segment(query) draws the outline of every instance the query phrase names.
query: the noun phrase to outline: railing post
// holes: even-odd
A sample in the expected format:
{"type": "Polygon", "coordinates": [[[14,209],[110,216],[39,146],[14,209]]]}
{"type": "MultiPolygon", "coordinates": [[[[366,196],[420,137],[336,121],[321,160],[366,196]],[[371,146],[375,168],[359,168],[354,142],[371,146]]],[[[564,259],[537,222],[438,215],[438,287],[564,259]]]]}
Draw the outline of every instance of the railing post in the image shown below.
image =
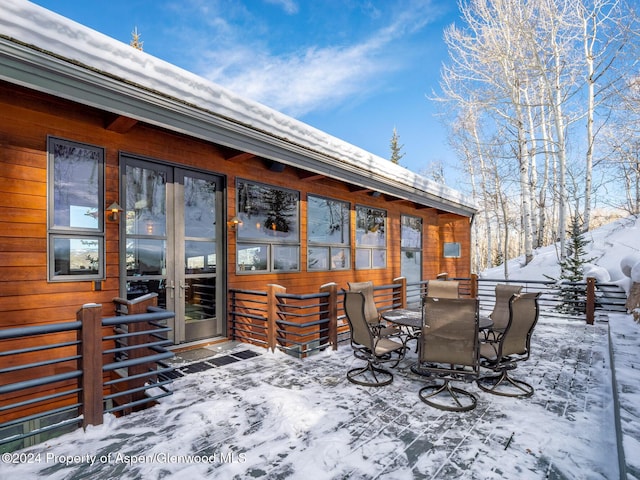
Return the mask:
{"type": "Polygon", "coordinates": [[[400,277],[393,279],[393,284],[399,284],[400,294],[400,304],[399,308],[406,308],[407,302],[407,281],[405,277],[400,277]]]}
{"type": "Polygon", "coordinates": [[[83,418],[83,427],[90,425],[101,425],[103,421],[104,410],[103,403],[103,379],[102,344],[102,304],[84,304],[77,313],[76,319],[82,323],[80,334],[80,368],[82,372],[81,381],[81,399],[83,418]]]}
{"type": "MultiPolygon", "coordinates": [[[[157,293],[152,293],[130,300],[118,298],[113,299],[113,303],[126,306],[126,315],[131,315],[147,313],[149,307],[156,307],[158,303],[158,297],[157,293]]],[[[133,347],[147,343],[151,340],[151,336],[143,334],[147,330],[149,330],[147,322],[135,322],[127,324],[128,334],[136,334],[127,337],[127,347],[133,347]]],[[[127,390],[131,390],[142,387],[147,381],[154,380],[154,377],[142,377],[129,379],[125,384],[127,390]]],[[[141,364],[128,367],[127,372],[127,377],[133,377],[139,374],[146,374],[149,370],[149,364],[141,364]]],[[[147,356],[150,353],[148,348],[137,347],[128,349],[127,355],[130,360],[147,356]]],[[[132,402],[144,399],[146,395],[144,391],[139,391],[128,394],[128,398],[125,403],[132,402]]],[[[128,408],[123,410],[124,415],[131,413],[132,409],[128,408]]]]}
{"type": "Polygon", "coordinates": [[[267,284],[267,347],[274,351],[276,347],[276,343],[277,321],[279,317],[278,300],[276,295],[282,293],[286,293],[286,288],[276,284],[267,284]]]}
{"type": "MultiPolygon", "coordinates": [[[[328,292],[329,294],[326,305],[326,313],[321,313],[321,319],[326,320],[328,325],[328,341],[331,346],[332,344],[332,350],[337,350],[338,346],[337,309],[338,311],[337,302],[337,283],[328,283],[320,287],[320,292],[323,293],[328,292]]],[[[321,310],[323,310],[323,306],[321,306],[321,310]]]]}
{"type": "Polygon", "coordinates": [[[592,277],[588,277],[586,283],[586,316],[587,324],[592,325],[594,324],[595,312],[595,287],[596,279],[592,277]]]}
{"type": "Polygon", "coordinates": [[[474,299],[478,298],[478,275],[474,273],[470,275],[470,297],[474,299]]]}

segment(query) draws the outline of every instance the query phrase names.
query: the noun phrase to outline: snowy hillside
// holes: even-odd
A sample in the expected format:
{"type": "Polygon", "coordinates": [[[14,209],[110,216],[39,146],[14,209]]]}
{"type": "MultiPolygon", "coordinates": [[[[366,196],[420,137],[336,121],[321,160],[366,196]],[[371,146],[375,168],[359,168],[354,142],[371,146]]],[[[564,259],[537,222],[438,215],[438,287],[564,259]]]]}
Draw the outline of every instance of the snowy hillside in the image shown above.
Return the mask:
{"type": "MultiPolygon", "coordinates": [[[[585,276],[594,277],[601,282],[608,282],[617,284],[628,293],[632,277],[635,282],[640,282],[640,216],[631,216],[611,223],[585,234],[585,239],[591,242],[586,248],[587,252],[586,258],[593,258],[593,262],[585,267],[585,276]]],[[[558,261],[557,245],[551,245],[534,251],[534,258],[528,265],[524,266],[524,257],[520,257],[510,260],[508,264],[509,279],[546,280],[545,275],[554,278],[559,278],[560,272],[558,261]]],[[[504,267],[500,266],[484,271],[479,275],[484,278],[497,279],[504,279],[504,267]]]]}

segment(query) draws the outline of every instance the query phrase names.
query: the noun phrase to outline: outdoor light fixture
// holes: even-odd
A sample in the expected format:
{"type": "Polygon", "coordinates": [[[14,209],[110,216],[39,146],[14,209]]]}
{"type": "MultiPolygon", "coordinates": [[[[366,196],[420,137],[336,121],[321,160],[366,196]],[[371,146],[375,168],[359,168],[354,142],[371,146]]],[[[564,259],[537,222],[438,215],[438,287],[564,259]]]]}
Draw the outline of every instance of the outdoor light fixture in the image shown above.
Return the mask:
{"type": "Polygon", "coordinates": [[[119,212],[123,210],[117,202],[113,202],[107,209],[108,213],[109,211],[108,220],[109,220],[113,222],[117,222],[119,218],[119,212]]]}
{"type": "Polygon", "coordinates": [[[377,198],[381,196],[381,192],[377,191],[374,191],[370,192],[370,195],[375,198],[377,198]]]}
{"type": "Polygon", "coordinates": [[[240,227],[243,223],[241,219],[237,216],[233,216],[227,223],[229,230],[233,231],[237,231],[238,227],[240,227]]]}

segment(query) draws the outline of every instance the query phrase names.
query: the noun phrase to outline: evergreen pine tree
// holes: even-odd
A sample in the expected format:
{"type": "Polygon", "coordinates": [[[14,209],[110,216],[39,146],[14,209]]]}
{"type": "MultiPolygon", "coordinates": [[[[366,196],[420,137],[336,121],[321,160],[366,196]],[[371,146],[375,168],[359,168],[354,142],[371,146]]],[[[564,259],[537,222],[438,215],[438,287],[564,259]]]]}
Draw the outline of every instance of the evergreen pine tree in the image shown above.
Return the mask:
{"type": "Polygon", "coordinates": [[[141,51],[143,50],[143,41],[141,41],[141,36],[138,32],[136,27],[135,27],[133,32],[132,33],[132,39],[130,42],[130,46],[131,46],[141,51]]]}
{"type": "Polygon", "coordinates": [[[399,145],[399,136],[395,127],[394,127],[391,141],[390,145],[391,149],[391,156],[390,161],[396,164],[399,164],[400,160],[403,158],[405,154],[401,152],[404,145],[399,145]]]}
{"type": "Polygon", "coordinates": [[[571,223],[569,233],[569,238],[567,244],[567,253],[565,259],[559,262],[561,270],[560,280],[563,284],[561,286],[561,295],[564,303],[558,308],[563,312],[568,313],[579,314],[585,312],[585,306],[584,289],[573,284],[580,282],[584,279],[584,266],[593,260],[593,258],[586,259],[586,246],[590,243],[584,237],[581,224],[577,212],[571,223]]]}

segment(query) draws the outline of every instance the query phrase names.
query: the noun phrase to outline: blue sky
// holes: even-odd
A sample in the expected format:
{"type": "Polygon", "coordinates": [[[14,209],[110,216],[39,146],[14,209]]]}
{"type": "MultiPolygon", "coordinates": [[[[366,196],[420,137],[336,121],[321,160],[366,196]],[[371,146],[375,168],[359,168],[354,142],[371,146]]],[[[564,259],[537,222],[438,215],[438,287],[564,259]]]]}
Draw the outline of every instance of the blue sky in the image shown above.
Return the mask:
{"type": "Polygon", "coordinates": [[[448,146],[446,130],[434,115],[438,107],[426,97],[438,86],[441,63],[448,58],[442,36],[443,28],[458,18],[457,2],[453,0],[120,0],[80,2],[76,0],[34,0],[38,4],[128,44],[136,27],[141,36],[144,51],[229,88],[239,94],[258,101],[382,157],[389,158],[392,133],[396,127],[405,155],[400,164],[416,172],[424,171],[433,160],[445,163],[448,183],[455,187],[455,157],[448,146]]]}

